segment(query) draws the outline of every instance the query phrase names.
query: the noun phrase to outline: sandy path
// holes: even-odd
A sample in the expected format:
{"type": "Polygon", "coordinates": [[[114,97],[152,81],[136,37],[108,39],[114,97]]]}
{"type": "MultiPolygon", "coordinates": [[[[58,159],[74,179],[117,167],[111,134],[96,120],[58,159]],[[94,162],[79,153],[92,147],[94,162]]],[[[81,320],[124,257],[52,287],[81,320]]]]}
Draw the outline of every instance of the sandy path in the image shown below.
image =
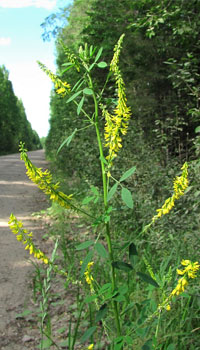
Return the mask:
{"type": "MultiPolygon", "coordinates": [[[[23,220],[24,226],[30,230],[34,230],[35,235],[43,229],[41,222],[31,217],[31,213],[47,208],[48,205],[42,192],[26,177],[24,163],[20,159],[19,154],[0,156],[0,349],[5,349],[22,350],[17,344],[19,334],[15,325],[16,322],[15,315],[22,312],[27,305],[31,292],[27,282],[28,276],[33,269],[32,265],[27,260],[29,254],[15,237],[11,232],[7,224],[11,212],[13,212],[17,218],[23,220]]],[[[39,167],[45,168],[47,164],[44,155],[44,151],[39,151],[29,152],[29,156],[35,165],[39,167]]],[[[24,345],[23,349],[28,349],[24,345]]]]}

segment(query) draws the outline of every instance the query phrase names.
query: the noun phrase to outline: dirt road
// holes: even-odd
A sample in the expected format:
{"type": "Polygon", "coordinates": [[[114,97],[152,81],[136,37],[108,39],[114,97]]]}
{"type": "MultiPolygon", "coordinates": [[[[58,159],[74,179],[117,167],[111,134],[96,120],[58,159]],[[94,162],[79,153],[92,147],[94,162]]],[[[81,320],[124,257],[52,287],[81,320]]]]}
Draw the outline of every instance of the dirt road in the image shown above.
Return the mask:
{"type": "MultiPolygon", "coordinates": [[[[11,232],[8,226],[9,217],[11,212],[19,219],[23,221],[25,227],[30,230],[33,230],[36,235],[43,230],[42,222],[34,219],[31,214],[42,209],[47,208],[48,204],[42,192],[27,178],[23,161],[20,160],[19,154],[0,156],[0,350],[21,350],[30,349],[26,342],[22,343],[23,331],[21,335],[17,323],[16,314],[21,313],[28,304],[30,299],[31,291],[28,281],[28,277],[33,269],[32,265],[27,261],[29,254],[11,232]]],[[[44,151],[40,150],[39,151],[29,152],[29,157],[36,166],[44,168],[47,166],[44,155],[44,151]]]]}

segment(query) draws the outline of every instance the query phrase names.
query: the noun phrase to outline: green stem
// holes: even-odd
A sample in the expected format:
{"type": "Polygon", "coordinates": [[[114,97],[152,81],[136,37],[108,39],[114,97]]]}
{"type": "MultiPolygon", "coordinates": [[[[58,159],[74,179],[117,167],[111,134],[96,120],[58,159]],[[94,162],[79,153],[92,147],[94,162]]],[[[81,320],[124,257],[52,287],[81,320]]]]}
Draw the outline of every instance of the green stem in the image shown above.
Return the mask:
{"type": "MultiPolygon", "coordinates": [[[[93,92],[93,97],[95,109],[95,126],[98,144],[100,157],[101,167],[102,172],[103,190],[104,206],[105,212],[106,212],[108,208],[107,195],[107,180],[104,162],[103,163],[104,157],[104,156],[101,138],[99,128],[99,122],[98,105],[96,96],[94,90],[92,80],[88,72],[89,83],[91,88],[93,92]]],[[[113,266],[112,263],[114,261],[112,245],[111,237],[110,232],[110,225],[108,221],[105,225],[106,229],[106,239],[108,248],[109,256],[111,267],[111,271],[112,289],[115,290],[116,288],[116,284],[115,271],[113,266]]],[[[114,312],[117,331],[117,336],[121,336],[121,329],[119,316],[118,305],[116,301],[113,301],[113,308],[114,312]]]]}

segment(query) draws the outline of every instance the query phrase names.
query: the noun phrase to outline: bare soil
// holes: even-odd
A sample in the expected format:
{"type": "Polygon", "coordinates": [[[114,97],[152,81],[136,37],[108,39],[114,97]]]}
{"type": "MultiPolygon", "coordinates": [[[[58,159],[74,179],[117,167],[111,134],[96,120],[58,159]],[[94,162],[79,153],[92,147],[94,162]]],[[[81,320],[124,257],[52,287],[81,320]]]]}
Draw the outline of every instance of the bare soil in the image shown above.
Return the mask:
{"type": "MultiPolygon", "coordinates": [[[[36,235],[41,236],[45,231],[45,226],[43,221],[34,218],[31,214],[47,208],[49,206],[44,194],[28,179],[23,161],[20,160],[19,154],[15,154],[0,157],[0,268],[0,350],[18,350],[35,349],[34,343],[38,335],[35,325],[28,327],[25,320],[16,317],[16,315],[22,313],[29,305],[32,293],[30,286],[30,276],[34,270],[33,266],[28,259],[29,254],[11,232],[8,226],[9,217],[12,212],[18,219],[23,221],[25,227],[36,235]]],[[[46,168],[47,166],[43,150],[29,152],[29,156],[32,161],[37,167],[46,168]]]]}

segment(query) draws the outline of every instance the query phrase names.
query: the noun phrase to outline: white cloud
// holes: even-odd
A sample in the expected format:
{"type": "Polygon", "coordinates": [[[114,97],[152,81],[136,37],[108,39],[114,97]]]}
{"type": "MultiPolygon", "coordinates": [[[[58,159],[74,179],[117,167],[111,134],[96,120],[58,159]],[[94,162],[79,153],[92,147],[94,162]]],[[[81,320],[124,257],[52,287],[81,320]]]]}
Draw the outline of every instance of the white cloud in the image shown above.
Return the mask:
{"type": "Polygon", "coordinates": [[[11,38],[7,37],[0,37],[0,46],[6,46],[10,45],[11,41],[11,38]]]}
{"type": "Polygon", "coordinates": [[[56,6],[56,0],[0,0],[0,7],[7,8],[20,8],[33,6],[39,8],[44,8],[49,10],[56,6]]]}

